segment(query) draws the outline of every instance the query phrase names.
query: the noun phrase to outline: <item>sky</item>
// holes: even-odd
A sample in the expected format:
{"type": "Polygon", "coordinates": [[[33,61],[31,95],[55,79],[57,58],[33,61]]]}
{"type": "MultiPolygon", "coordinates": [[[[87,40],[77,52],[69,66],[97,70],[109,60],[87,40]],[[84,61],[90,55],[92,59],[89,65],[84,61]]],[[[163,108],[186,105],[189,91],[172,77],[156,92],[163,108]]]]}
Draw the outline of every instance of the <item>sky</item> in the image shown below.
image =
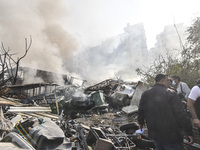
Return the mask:
{"type": "Polygon", "coordinates": [[[154,46],[156,39],[156,35],[163,31],[165,25],[170,25],[182,23],[187,26],[191,24],[192,19],[199,15],[199,10],[200,0],[136,0],[66,0],[68,15],[66,20],[66,24],[65,28],[71,33],[79,39],[82,43],[87,46],[92,46],[100,44],[104,40],[124,32],[123,29],[127,24],[133,25],[139,23],[143,23],[145,29],[147,40],[148,49],[154,46]]]}
{"type": "MultiPolygon", "coordinates": [[[[11,1],[7,0],[0,0],[0,42],[4,44],[5,49],[10,51],[15,59],[16,60],[25,54],[25,44],[29,45],[30,40],[32,39],[31,47],[25,58],[20,63],[21,66],[29,67],[49,71],[67,74],[69,70],[73,70],[73,66],[67,66],[69,58],[73,58],[74,54],[82,50],[86,50],[90,47],[99,45],[105,40],[120,34],[124,33],[124,29],[128,24],[132,25],[140,23],[143,23],[145,29],[148,49],[152,48],[156,41],[156,35],[161,33],[164,29],[164,25],[173,25],[174,23],[184,23],[186,26],[191,24],[192,19],[199,15],[198,9],[199,11],[200,1],[198,0],[15,0],[11,1]]],[[[102,66],[97,73],[106,69],[102,66]]],[[[112,71],[115,71],[118,66],[114,66],[112,71]]],[[[80,68],[82,72],[87,70],[84,68],[80,68]]],[[[81,74],[81,72],[74,72],[74,74],[81,74]]],[[[80,61],[76,64],[84,63],[80,61]]],[[[97,74],[93,76],[100,76],[97,74]]],[[[88,75],[90,72],[86,72],[88,75]]]]}

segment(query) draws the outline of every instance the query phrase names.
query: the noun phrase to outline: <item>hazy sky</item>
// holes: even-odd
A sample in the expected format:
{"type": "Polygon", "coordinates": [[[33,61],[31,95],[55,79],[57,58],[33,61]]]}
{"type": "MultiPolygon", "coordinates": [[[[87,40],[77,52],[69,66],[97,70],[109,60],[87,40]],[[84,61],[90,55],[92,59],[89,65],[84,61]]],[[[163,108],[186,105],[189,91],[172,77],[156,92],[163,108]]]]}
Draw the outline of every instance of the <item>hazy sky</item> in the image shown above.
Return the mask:
{"type": "Polygon", "coordinates": [[[156,35],[163,31],[165,25],[173,25],[175,19],[175,23],[184,23],[184,25],[189,25],[192,19],[199,14],[199,10],[200,2],[199,0],[66,0],[67,8],[67,13],[66,26],[65,26],[67,30],[78,38],[87,46],[95,45],[100,43],[107,38],[117,35],[124,32],[123,29],[128,23],[132,25],[143,22],[146,33],[148,49],[152,47],[155,43],[156,35]]]}
{"type": "MultiPolygon", "coordinates": [[[[33,40],[30,50],[25,58],[21,61],[21,65],[33,68],[62,73],[68,72],[69,69],[73,70],[73,66],[66,67],[66,63],[73,58],[75,52],[86,49],[83,46],[89,47],[99,45],[103,41],[107,39],[120,34],[124,32],[124,27],[126,27],[128,22],[131,25],[140,23],[144,23],[144,27],[146,31],[147,42],[149,50],[155,43],[156,35],[163,31],[165,25],[174,25],[174,17],[176,23],[187,23],[186,26],[194,18],[199,15],[200,0],[12,0],[0,0],[0,42],[3,42],[5,48],[18,55],[13,55],[17,58],[23,56],[25,49],[25,38],[29,39],[30,34],[33,40]]],[[[105,73],[100,70],[105,70],[104,66],[100,67],[99,72],[105,73]]],[[[82,71],[87,71],[83,66],[82,71]]],[[[81,60],[78,64],[84,64],[81,60]]],[[[76,72],[74,73],[81,74],[80,72],[76,72]]],[[[119,69],[119,66],[115,67],[119,69]]]]}

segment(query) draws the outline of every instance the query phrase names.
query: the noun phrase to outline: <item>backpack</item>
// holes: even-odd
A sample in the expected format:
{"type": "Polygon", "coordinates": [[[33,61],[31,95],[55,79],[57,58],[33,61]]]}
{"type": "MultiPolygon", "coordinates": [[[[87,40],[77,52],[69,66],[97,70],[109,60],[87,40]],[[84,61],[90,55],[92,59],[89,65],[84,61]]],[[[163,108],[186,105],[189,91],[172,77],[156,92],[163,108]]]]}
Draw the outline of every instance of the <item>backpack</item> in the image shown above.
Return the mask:
{"type": "Polygon", "coordinates": [[[187,101],[185,98],[186,93],[184,93],[182,88],[182,84],[180,84],[181,89],[181,93],[178,94],[181,100],[183,101],[187,101]]]}

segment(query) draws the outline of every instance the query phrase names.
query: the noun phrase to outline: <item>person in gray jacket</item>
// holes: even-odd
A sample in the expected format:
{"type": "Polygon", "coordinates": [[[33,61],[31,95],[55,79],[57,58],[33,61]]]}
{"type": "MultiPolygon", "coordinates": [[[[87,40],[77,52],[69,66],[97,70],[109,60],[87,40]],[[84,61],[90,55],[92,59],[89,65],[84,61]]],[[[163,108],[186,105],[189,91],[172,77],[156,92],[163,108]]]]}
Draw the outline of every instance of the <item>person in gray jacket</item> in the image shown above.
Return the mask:
{"type": "Polygon", "coordinates": [[[188,85],[184,82],[182,82],[179,76],[173,76],[171,77],[172,81],[172,84],[176,86],[176,89],[178,94],[182,100],[187,101],[188,97],[190,93],[190,89],[188,85]]]}
{"type": "Polygon", "coordinates": [[[183,131],[189,138],[189,144],[193,144],[193,137],[192,126],[191,121],[186,113],[183,108],[181,100],[175,91],[168,88],[169,82],[168,76],[162,74],[158,74],[155,78],[156,84],[142,94],[139,104],[138,115],[138,121],[141,131],[146,123],[148,131],[148,136],[153,139],[157,150],[182,150],[183,135],[183,131]]]}

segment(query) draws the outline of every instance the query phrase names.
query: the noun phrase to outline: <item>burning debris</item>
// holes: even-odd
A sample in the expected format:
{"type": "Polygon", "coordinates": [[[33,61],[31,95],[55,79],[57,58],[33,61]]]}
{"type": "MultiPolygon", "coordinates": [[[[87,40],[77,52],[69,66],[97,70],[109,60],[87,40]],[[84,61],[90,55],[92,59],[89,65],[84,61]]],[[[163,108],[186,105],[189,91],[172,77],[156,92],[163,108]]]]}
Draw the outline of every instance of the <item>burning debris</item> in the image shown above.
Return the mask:
{"type": "MultiPolygon", "coordinates": [[[[73,78],[63,86],[47,83],[38,83],[22,85],[6,86],[3,87],[0,92],[1,96],[0,101],[1,106],[0,113],[1,118],[0,133],[0,148],[5,150],[5,143],[9,143],[8,148],[35,149],[58,149],[81,150],[99,150],[103,149],[107,150],[122,149],[151,149],[155,148],[153,141],[148,138],[147,129],[145,129],[143,133],[138,133],[137,114],[139,99],[143,91],[147,89],[147,85],[141,82],[134,83],[130,83],[119,80],[109,79],[89,87],[79,86],[73,84],[73,78]]],[[[192,146],[199,149],[200,146],[196,143],[192,146]]]]}

